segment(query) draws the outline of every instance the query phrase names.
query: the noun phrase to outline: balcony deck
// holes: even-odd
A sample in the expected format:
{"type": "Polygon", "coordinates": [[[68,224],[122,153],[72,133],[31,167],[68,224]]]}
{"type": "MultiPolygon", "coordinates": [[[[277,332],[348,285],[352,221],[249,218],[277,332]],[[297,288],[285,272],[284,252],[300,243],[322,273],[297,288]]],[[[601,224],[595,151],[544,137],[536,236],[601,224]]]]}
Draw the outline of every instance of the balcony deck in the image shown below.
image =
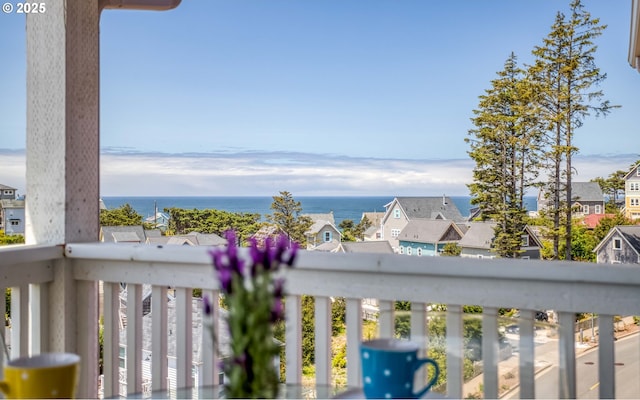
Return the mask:
{"type": "MultiPolygon", "coordinates": [[[[557,397],[576,398],[575,312],[591,312],[599,314],[598,372],[600,397],[615,397],[614,338],[614,315],[640,315],[640,276],[637,269],[630,266],[523,260],[483,260],[452,257],[419,257],[371,254],[331,254],[301,251],[295,268],[287,271],[286,382],[302,383],[301,295],[315,295],[316,345],[316,383],[331,384],[331,297],[346,297],[347,385],[354,387],[361,386],[358,345],[362,337],[362,298],[376,298],[380,307],[379,334],[386,337],[394,335],[392,301],[412,301],[411,336],[428,337],[424,322],[430,313],[425,310],[428,303],[447,304],[447,374],[446,395],[455,398],[466,397],[462,363],[464,348],[462,341],[463,318],[462,305],[479,305],[483,307],[483,386],[485,398],[498,397],[497,312],[500,307],[519,308],[521,312],[519,354],[519,396],[525,398],[535,397],[535,377],[534,310],[553,310],[559,314],[558,359],[560,378],[568,384],[558,386],[557,397]]],[[[108,398],[124,391],[130,393],[143,391],[143,337],[142,287],[149,284],[152,289],[151,385],[153,389],[166,389],[169,375],[168,354],[168,337],[175,334],[175,380],[178,388],[194,385],[192,373],[194,346],[203,348],[199,384],[214,384],[217,375],[215,353],[208,335],[193,336],[192,288],[200,288],[215,297],[217,288],[206,248],[198,247],[80,243],[63,246],[8,246],[0,249],[2,287],[12,287],[12,357],[45,351],[50,338],[49,321],[56,316],[56,310],[50,308],[45,295],[57,278],[54,270],[63,264],[72,270],[72,278],[79,283],[102,282],[101,302],[104,316],[104,396],[108,398]],[[120,376],[120,283],[127,283],[126,340],[126,376],[120,376]],[[166,293],[169,287],[175,289],[176,331],[168,328],[166,293]]],[[[95,354],[98,350],[77,344],[81,355],[95,354]]],[[[82,296],[70,295],[66,298],[81,307],[82,296]]],[[[88,379],[97,384],[98,375],[88,379]]]]}

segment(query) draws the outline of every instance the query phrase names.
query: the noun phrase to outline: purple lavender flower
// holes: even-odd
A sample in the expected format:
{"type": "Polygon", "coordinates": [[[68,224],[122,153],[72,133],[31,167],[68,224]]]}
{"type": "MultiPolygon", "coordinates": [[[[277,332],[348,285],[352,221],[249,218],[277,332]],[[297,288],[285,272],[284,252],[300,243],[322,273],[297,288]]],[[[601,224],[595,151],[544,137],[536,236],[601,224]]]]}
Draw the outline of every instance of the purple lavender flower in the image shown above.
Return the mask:
{"type": "MultiPolygon", "coordinates": [[[[257,395],[261,397],[270,397],[277,394],[278,379],[271,369],[264,366],[264,360],[270,363],[270,358],[278,353],[278,348],[273,342],[271,323],[284,320],[284,294],[285,278],[275,277],[274,272],[283,264],[292,267],[297,251],[297,244],[290,245],[286,235],[279,236],[275,239],[267,237],[261,247],[255,238],[249,239],[248,258],[240,257],[236,234],[232,231],[228,231],[224,233],[228,243],[226,247],[213,249],[210,252],[221,292],[225,294],[229,309],[226,317],[231,341],[232,354],[226,361],[223,368],[228,376],[241,376],[242,380],[231,381],[225,385],[231,397],[245,398],[257,395]],[[247,387],[246,383],[258,378],[262,381],[268,375],[269,386],[254,394],[253,389],[247,387]],[[255,307],[256,300],[265,307],[255,307]]],[[[210,315],[213,311],[209,298],[204,299],[204,313],[210,315]]]]}
{"type": "Polygon", "coordinates": [[[275,298],[282,298],[284,295],[284,289],[285,279],[281,277],[281,278],[276,279],[274,282],[274,290],[273,294],[275,298]]]}
{"type": "Polygon", "coordinates": [[[287,265],[287,266],[292,267],[295,261],[299,245],[295,242],[293,242],[287,252],[283,255],[283,259],[282,262],[287,265]]]}
{"type": "Polygon", "coordinates": [[[282,300],[281,298],[275,298],[274,301],[271,311],[271,320],[272,322],[276,322],[283,319],[284,317],[284,309],[283,305],[282,300]]]}
{"type": "Polygon", "coordinates": [[[223,268],[225,269],[220,269],[218,272],[218,277],[220,284],[221,289],[227,294],[231,294],[232,293],[232,289],[233,275],[231,269],[227,268],[223,268]]]}
{"type": "Polygon", "coordinates": [[[286,235],[279,235],[276,241],[275,252],[275,259],[279,261],[277,262],[282,262],[282,257],[288,247],[289,241],[286,235]]]}
{"type": "Polygon", "coordinates": [[[208,296],[204,296],[203,300],[203,304],[204,314],[208,316],[210,316],[212,313],[212,305],[208,296]]]}

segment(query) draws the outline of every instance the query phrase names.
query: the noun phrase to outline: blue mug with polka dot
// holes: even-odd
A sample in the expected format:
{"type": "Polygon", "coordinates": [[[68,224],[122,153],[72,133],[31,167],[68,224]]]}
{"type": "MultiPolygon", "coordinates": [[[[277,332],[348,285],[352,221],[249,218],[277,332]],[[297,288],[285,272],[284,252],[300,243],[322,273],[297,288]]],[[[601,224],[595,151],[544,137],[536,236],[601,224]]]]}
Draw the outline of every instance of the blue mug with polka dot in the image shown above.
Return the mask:
{"type": "Polygon", "coordinates": [[[365,397],[369,399],[380,398],[419,398],[424,396],[438,379],[439,373],[439,368],[436,362],[430,358],[418,358],[419,345],[411,342],[397,339],[375,339],[361,343],[360,350],[363,381],[363,390],[365,397]],[[433,373],[426,386],[414,391],[415,373],[426,364],[433,365],[433,373]]]}

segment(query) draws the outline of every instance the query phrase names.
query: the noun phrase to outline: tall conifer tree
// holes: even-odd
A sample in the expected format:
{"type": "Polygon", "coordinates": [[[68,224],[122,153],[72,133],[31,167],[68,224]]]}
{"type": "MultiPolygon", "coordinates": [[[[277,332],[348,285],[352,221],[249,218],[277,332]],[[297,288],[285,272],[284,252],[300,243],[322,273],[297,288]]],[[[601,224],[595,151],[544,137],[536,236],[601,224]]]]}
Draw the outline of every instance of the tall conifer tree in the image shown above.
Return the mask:
{"type": "Polygon", "coordinates": [[[473,197],[471,203],[480,206],[482,218],[492,220],[497,223],[493,248],[500,256],[515,258],[520,254],[526,215],[524,196],[527,189],[534,185],[541,160],[543,131],[537,119],[536,97],[539,92],[531,80],[527,79],[523,70],[517,66],[517,57],[512,53],[505,63],[503,71],[498,73],[498,78],[491,82],[491,87],[480,98],[478,109],[474,111],[475,117],[471,120],[476,127],[468,132],[475,139],[465,138],[471,149],[468,153],[477,165],[473,171],[473,183],[468,186],[473,197]]]}
{"type": "Polygon", "coordinates": [[[584,119],[592,113],[599,115],[606,115],[613,106],[607,100],[603,100],[603,91],[591,89],[606,78],[606,74],[601,74],[595,63],[595,52],[597,47],[592,40],[601,35],[606,26],[601,24],[598,18],[593,18],[584,8],[580,0],[573,0],[570,4],[571,15],[567,18],[562,12],[558,12],[549,34],[544,40],[542,46],[538,46],[532,51],[536,59],[530,70],[544,90],[541,105],[541,114],[546,121],[551,145],[548,152],[550,163],[550,171],[547,192],[551,200],[552,229],[554,258],[559,258],[559,242],[563,236],[566,244],[564,259],[571,260],[572,180],[573,176],[572,157],[579,150],[574,144],[574,134],[576,129],[582,126],[584,119]]]}

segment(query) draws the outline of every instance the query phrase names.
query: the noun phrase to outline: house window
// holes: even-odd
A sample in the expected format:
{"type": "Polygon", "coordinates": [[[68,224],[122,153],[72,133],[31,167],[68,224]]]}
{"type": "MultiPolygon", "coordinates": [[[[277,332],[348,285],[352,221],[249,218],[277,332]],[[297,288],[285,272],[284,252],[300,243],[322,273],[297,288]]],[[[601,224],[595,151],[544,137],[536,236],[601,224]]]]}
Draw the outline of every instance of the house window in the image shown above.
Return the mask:
{"type": "Polygon", "coordinates": [[[400,254],[404,254],[404,247],[402,246],[399,247],[399,252],[400,254]]]}
{"type": "Polygon", "coordinates": [[[11,225],[14,226],[19,226],[20,224],[20,220],[14,219],[13,218],[10,222],[11,225]]]}
{"type": "Polygon", "coordinates": [[[394,208],[394,218],[399,219],[400,217],[400,210],[396,208],[395,210],[394,208]]]}
{"type": "Polygon", "coordinates": [[[529,241],[529,235],[525,235],[527,234],[521,236],[522,240],[522,246],[524,247],[528,247],[530,246],[529,241]]]}
{"type": "Polygon", "coordinates": [[[613,242],[613,249],[616,250],[620,250],[621,248],[621,239],[614,239],[613,242]]]}
{"type": "Polygon", "coordinates": [[[595,205],[595,214],[600,214],[602,213],[602,209],[601,205],[595,205]]]}
{"type": "Polygon", "coordinates": [[[640,199],[636,198],[631,198],[630,201],[630,205],[632,206],[636,206],[640,205],[640,199]]]}
{"type": "Polygon", "coordinates": [[[585,214],[589,214],[589,205],[583,205],[582,208],[582,213],[585,214]]]}
{"type": "Polygon", "coordinates": [[[636,171],[636,176],[640,176],[640,169],[639,167],[636,171]]]}
{"type": "Polygon", "coordinates": [[[416,252],[417,256],[422,256],[422,248],[417,248],[416,252]]]}
{"type": "Polygon", "coordinates": [[[326,242],[330,242],[332,239],[332,235],[330,231],[325,231],[324,234],[324,241],[326,242]]]}
{"type": "Polygon", "coordinates": [[[636,191],[640,190],[640,183],[636,182],[631,182],[630,185],[630,190],[632,191],[636,191]]]}
{"type": "Polygon", "coordinates": [[[400,229],[391,229],[391,234],[392,238],[396,238],[398,237],[400,233],[400,229]]]}
{"type": "Polygon", "coordinates": [[[120,346],[119,349],[119,367],[123,369],[126,368],[126,347],[120,346]]]}
{"type": "Polygon", "coordinates": [[[407,247],[406,252],[407,255],[412,255],[412,249],[411,247],[407,247]]]}

